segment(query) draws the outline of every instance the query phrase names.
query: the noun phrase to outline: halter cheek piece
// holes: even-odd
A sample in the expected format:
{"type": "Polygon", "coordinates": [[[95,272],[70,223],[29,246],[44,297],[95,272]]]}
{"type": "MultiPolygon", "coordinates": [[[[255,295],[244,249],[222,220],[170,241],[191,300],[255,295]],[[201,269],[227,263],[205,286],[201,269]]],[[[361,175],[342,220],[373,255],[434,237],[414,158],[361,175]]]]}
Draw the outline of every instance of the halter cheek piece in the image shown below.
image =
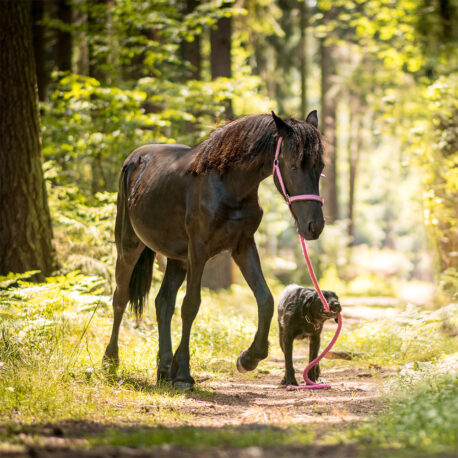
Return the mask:
{"type": "MultiPolygon", "coordinates": [[[[306,385],[298,386],[287,386],[285,390],[300,389],[322,389],[331,388],[331,385],[325,384],[315,383],[308,377],[308,373],[312,367],[316,365],[325,356],[335,343],[340,333],[342,325],[341,313],[337,313],[338,323],[336,332],[333,338],[323,352],[306,366],[303,373],[303,377],[306,385]]],[[[323,204],[323,200],[319,195],[311,194],[306,194],[293,196],[289,196],[287,192],[284,184],[279,166],[279,157],[282,140],[282,137],[279,137],[277,144],[273,168],[273,177],[276,174],[284,197],[291,213],[294,216],[291,209],[291,203],[298,200],[312,200],[317,201],[323,204]]],[[[311,279],[326,312],[331,312],[330,308],[320,288],[309,257],[306,244],[303,237],[299,235],[300,240],[304,256],[311,279]]]]}
{"type": "Polygon", "coordinates": [[[311,200],[320,202],[323,206],[323,198],[318,195],[312,194],[307,194],[292,196],[289,195],[284,184],[279,166],[279,157],[281,149],[281,145],[283,138],[279,136],[277,143],[276,151],[273,166],[273,176],[277,176],[282,192],[283,197],[284,197],[288,206],[290,206],[292,202],[300,200],[311,200]]]}

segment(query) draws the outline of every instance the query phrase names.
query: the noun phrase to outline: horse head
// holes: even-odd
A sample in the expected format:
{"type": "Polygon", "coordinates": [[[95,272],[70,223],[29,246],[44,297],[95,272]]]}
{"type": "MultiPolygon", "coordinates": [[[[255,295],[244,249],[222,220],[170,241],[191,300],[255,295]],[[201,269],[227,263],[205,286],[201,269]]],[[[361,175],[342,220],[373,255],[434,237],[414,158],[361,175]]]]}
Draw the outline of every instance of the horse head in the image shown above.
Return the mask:
{"type": "Polygon", "coordinates": [[[274,182],[280,193],[285,197],[297,224],[297,229],[300,235],[307,240],[313,240],[318,238],[324,227],[324,219],[322,207],[322,200],[319,196],[319,179],[324,166],[321,136],[318,130],[318,119],[316,109],[307,116],[305,121],[293,119],[283,120],[272,111],[277,133],[277,151],[274,163],[274,182]]]}

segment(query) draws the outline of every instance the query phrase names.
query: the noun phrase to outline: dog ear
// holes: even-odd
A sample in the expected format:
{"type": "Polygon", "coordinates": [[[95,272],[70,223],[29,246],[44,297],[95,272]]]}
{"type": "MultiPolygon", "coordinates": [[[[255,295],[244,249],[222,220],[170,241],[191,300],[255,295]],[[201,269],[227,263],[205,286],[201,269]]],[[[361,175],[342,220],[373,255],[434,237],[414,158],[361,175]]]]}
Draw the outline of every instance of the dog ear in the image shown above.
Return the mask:
{"type": "Polygon", "coordinates": [[[305,290],[304,293],[303,297],[301,297],[302,305],[302,316],[305,317],[306,315],[310,315],[311,310],[311,306],[313,303],[317,298],[319,299],[317,294],[316,291],[309,289],[311,290],[305,290]]]}

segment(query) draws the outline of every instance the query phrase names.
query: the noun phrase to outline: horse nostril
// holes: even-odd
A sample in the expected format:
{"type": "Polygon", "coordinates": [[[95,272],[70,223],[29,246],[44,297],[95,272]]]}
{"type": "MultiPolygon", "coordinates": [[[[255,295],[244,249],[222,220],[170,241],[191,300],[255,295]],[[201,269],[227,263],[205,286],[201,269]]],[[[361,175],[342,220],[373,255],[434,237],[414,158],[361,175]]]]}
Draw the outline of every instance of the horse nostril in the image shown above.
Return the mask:
{"type": "Polygon", "coordinates": [[[309,223],[308,228],[309,232],[312,234],[316,233],[315,232],[315,224],[313,221],[309,223]]]}

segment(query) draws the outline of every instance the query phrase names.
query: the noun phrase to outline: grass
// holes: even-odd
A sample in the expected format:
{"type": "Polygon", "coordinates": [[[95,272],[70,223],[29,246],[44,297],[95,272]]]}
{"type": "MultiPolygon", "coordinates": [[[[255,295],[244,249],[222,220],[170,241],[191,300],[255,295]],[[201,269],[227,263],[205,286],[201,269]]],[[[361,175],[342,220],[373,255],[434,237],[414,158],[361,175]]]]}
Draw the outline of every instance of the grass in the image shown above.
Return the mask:
{"type": "MultiPolygon", "coordinates": [[[[99,366],[111,329],[111,306],[100,278],[74,272],[49,279],[43,283],[29,283],[27,274],[0,278],[0,439],[13,447],[17,441],[17,431],[27,427],[73,421],[101,425],[105,432],[86,438],[88,446],[99,445],[151,446],[165,443],[189,447],[310,444],[314,441],[310,430],[303,428],[266,426],[211,429],[182,427],[193,422],[193,409],[200,409],[200,400],[214,395],[202,385],[193,396],[177,392],[168,386],[157,387],[155,383],[157,340],[157,329],[153,307],[149,308],[143,320],[139,322],[128,313],[125,318],[120,337],[121,366],[116,376],[107,376],[99,366]]],[[[374,363],[409,368],[417,374],[420,368],[429,367],[434,371],[434,362],[456,351],[456,341],[446,335],[456,324],[456,307],[450,306],[434,313],[410,309],[394,320],[378,320],[343,333],[336,349],[360,353],[360,360],[341,364],[364,365],[374,363]]],[[[366,425],[346,440],[357,442],[368,449],[396,447],[414,448],[409,439],[428,450],[450,450],[457,440],[448,426],[457,420],[450,407],[456,400],[456,382],[446,381],[413,391],[413,382],[404,376],[401,383],[412,395],[408,398],[399,397],[389,408],[391,413],[366,425]]],[[[234,285],[230,290],[216,293],[204,290],[201,308],[193,328],[191,349],[192,371],[196,379],[225,377],[235,371],[235,361],[241,350],[250,345],[256,329],[257,310],[254,298],[246,286],[234,285]]],[[[175,347],[179,341],[181,322],[178,309],[174,315],[172,334],[175,347]]],[[[273,353],[278,352],[278,328],[274,318],[270,338],[273,353]]],[[[181,291],[177,303],[177,310],[184,295],[181,291]]],[[[159,286],[156,281],[151,296],[155,294],[159,286]]],[[[340,363],[332,360],[323,365],[335,365],[340,363]]],[[[322,342],[331,339],[328,332],[322,342]]],[[[273,289],[278,298],[279,290],[273,289]]]]}
{"type": "Polygon", "coordinates": [[[218,428],[194,428],[190,427],[178,428],[159,428],[128,431],[111,430],[102,435],[88,438],[89,444],[94,445],[124,446],[135,447],[148,447],[166,444],[202,449],[213,447],[237,447],[260,446],[301,445],[311,444],[313,440],[313,434],[305,428],[293,428],[283,429],[270,426],[251,425],[243,428],[228,427],[218,428]]]}
{"type": "MultiPolygon", "coordinates": [[[[357,358],[366,363],[398,367],[411,362],[437,361],[446,356],[458,352],[458,340],[447,336],[453,334],[458,325],[458,304],[452,304],[446,307],[433,311],[427,311],[411,306],[394,318],[374,320],[352,330],[344,330],[337,343],[335,349],[350,351],[357,354],[357,358]]],[[[326,342],[331,339],[331,333],[327,333],[324,338],[326,342]]]]}
{"type": "Polygon", "coordinates": [[[404,456],[408,454],[424,456],[445,453],[456,453],[458,446],[457,428],[458,420],[458,382],[456,376],[444,376],[435,378],[429,378],[417,384],[410,386],[410,390],[403,389],[398,391],[396,397],[392,399],[385,414],[368,422],[350,434],[350,438],[361,444],[364,448],[365,454],[381,456],[381,451],[385,450],[387,455],[404,456]]]}

